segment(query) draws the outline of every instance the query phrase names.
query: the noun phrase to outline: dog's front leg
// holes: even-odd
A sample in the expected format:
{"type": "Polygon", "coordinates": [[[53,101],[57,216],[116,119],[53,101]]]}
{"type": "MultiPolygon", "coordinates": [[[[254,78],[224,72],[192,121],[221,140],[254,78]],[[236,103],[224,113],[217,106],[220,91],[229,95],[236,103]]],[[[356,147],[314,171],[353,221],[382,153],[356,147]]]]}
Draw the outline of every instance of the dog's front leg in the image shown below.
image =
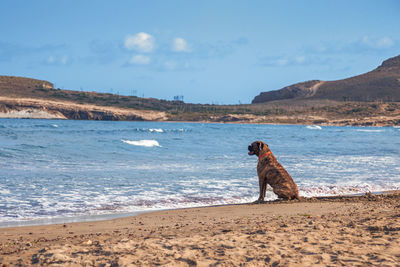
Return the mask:
{"type": "Polygon", "coordinates": [[[258,200],[253,203],[262,203],[264,200],[265,194],[264,189],[266,185],[266,183],[265,179],[259,178],[259,196],[258,200]]]}
{"type": "Polygon", "coordinates": [[[264,200],[266,195],[267,185],[268,185],[266,179],[264,179],[263,184],[263,200],[264,200]]]}

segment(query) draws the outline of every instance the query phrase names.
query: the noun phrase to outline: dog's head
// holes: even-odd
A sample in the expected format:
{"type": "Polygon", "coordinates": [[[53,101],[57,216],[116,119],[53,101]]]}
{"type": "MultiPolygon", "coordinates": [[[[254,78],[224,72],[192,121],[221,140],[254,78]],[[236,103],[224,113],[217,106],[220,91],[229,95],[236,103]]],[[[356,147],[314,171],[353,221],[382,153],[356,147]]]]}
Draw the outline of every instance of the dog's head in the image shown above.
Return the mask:
{"type": "Polygon", "coordinates": [[[256,141],[254,142],[248,146],[248,151],[249,149],[248,155],[255,155],[259,156],[263,153],[261,152],[265,152],[269,151],[269,149],[268,145],[261,141],[256,141]]]}

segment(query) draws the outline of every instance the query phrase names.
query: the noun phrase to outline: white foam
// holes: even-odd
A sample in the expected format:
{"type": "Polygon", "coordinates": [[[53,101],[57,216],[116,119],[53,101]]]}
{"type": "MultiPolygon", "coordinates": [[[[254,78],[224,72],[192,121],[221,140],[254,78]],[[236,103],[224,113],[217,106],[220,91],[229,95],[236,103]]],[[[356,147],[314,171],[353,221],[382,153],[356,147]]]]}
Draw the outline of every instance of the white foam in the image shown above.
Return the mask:
{"type": "Polygon", "coordinates": [[[155,129],[151,128],[150,130],[149,128],[149,132],[155,132],[162,133],[165,131],[162,129],[155,129]]]}
{"type": "Polygon", "coordinates": [[[58,125],[57,124],[53,124],[51,125],[55,128],[58,128],[58,125]]]}
{"type": "Polygon", "coordinates": [[[139,141],[125,140],[121,139],[121,141],[128,144],[137,146],[150,147],[161,147],[161,146],[157,140],[137,140],[139,141]]]}
{"type": "Polygon", "coordinates": [[[7,189],[4,189],[0,188],[0,194],[3,195],[7,194],[11,194],[11,191],[7,189]]]}
{"type": "Polygon", "coordinates": [[[317,125],[310,125],[306,127],[307,129],[314,130],[322,130],[322,127],[317,125]]]}
{"type": "Polygon", "coordinates": [[[357,129],[358,132],[382,132],[385,130],[381,129],[357,129]]]}
{"type": "Polygon", "coordinates": [[[299,195],[306,197],[312,197],[329,196],[342,195],[363,194],[369,192],[382,192],[386,191],[399,190],[400,188],[399,184],[372,185],[364,183],[365,184],[359,183],[361,184],[337,185],[310,185],[305,187],[301,186],[299,188],[299,195]]]}

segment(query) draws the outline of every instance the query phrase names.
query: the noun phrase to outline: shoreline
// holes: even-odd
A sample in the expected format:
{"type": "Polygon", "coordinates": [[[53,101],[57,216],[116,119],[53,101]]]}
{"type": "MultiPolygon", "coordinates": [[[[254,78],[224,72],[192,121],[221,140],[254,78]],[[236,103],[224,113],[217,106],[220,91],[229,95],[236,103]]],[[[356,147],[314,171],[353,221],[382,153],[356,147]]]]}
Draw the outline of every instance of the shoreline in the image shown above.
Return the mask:
{"type": "MultiPolygon", "coordinates": [[[[218,207],[223,207],[247,205],[252,205],[252,202],[244,202],[242,203],[209,205],[178,208],[169,208],[161,209],[136,211],[117,213],[73,216],[49,218],[41,218],[22,221],[0,222],[0,230],[9,228],[28,227],[43,226],[76,223],[86,223],[107,221],[132,217],[148,213],[155,213],[165,211],[171,211],[191,209],[196,209],[218,207]]],[[[389,191],[382,191],[362,193],[358,193],[339,195],[333,195],[309,197],[301,197],[301,202],[306,202],[310,200],[331,200],[343,198],[361,197],[367,194],[378,195],[393,194],[400,193],[400,190],[391,190],[389,191]]],[[[263,204],[282,203],[286,201],[274,200],[266,200],[263,204]]]]}
{"type": "Polygon", "coordinates": [[[41,226],[62,224],[69,223],[78,223],[91,222],[104,221],[116,219],[136,216],[144,213],[161,211],[163,210],[150,210],[148,211],[137,211],[121,213],[109,214],[86,215],[70,216],[65,217],[45,218],[41,218],[29,220],[4,222],[0,222],[0,230],[3,229],[18,227],[24,227],[41,226]]]}
{"type": "Polygon", "coordinates": [[[184,123],[207,124],[229,124],[252,125],[284,125],[291,126],[289,125],[300,126],[309,126],[342,127],[374,127],[378,128],[387,127],[399,128],[400,126],[399,124],[378,124],[374,125],[370,124],[356,124],[352,125],[347,123],[304,123],[272,122],[259,122],[237,121],[184,121],[162,120],[101,120],[88,120],[76,119],[78,120],[71,119],[67,119],[55,117],[29,117],[31,118],[23,117],[1,117],[0,115],[0,120],[16,119],[19,120],[44,120],[67,121],[100,121],[123,122],[151,122],[158,123],[156,122],[169,123],[184,123]]]}
{"type": "Polygon", "coordinates": [[[339,196],[301,199],[300,201],[272,201],[261,204],[240,204],[158,211],[141,214],[135,216],[102,221],[4,228],[0,232],[0,263],[7,265],[88,265],[99,264],[120,266],[139,265],[196,266],[249,264],[256,266],[274,265],[278,266],[307,265],[319,264],[324,265],[381,265],[394,266],[400,261],[400,191],[392,191],[381,194],[368,193],[361,196],[339,196]]]}

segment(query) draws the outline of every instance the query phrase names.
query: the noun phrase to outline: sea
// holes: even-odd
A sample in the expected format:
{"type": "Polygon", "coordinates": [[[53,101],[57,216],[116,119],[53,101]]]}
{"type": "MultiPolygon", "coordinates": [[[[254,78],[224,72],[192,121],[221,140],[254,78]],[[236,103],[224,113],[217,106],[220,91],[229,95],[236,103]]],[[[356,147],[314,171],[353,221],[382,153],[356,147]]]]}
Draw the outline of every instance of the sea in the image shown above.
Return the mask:
{"type": "MultiPolygon", "coordinates": [[[[257,157],[248,155],[247,146],[254,141],[259,140],[267,143],[279,161],[291,175],[299,188],[300,195],[306,197],[357,194],[400,189],[400,127],[361,127],[284,125],[142,122],[0,119],[0,227],[109,219],[136,214],[149,211],[215,205],[246,203],[254,201],[258,198],[257,157]]],[[[269,187],[266,198],[273,201],[276,197],[269,187]]]]}

